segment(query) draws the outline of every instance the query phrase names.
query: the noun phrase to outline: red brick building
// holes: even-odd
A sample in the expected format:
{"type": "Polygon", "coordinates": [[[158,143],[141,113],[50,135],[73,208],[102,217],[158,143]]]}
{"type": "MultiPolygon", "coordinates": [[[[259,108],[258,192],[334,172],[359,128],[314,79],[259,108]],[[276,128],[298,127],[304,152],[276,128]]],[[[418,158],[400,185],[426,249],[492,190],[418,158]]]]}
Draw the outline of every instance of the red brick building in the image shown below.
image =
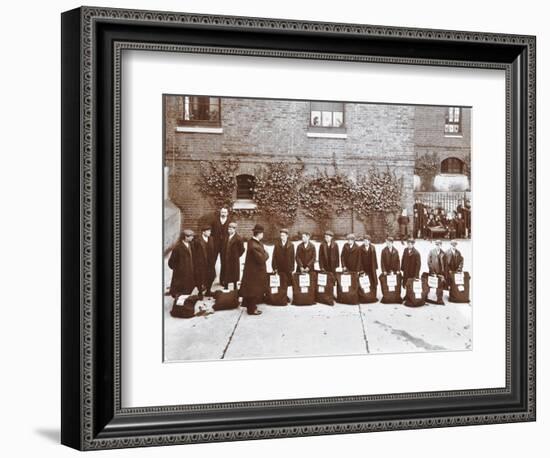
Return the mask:
{"type": "MultiPolygon", "coordinates": [[[[255,205],[249,184],[261,164],[284,161],[292,164],[301,161],[305,165],[304,174],[315,174],[319,169],[331,173],[336,167],[353,179],[373,167],[380,169],[388,167],[402,180],[401,204],[411,215],[415,197],[415,159],[426,152],[436,152],[443,162],[447,157],[457,157],[464,162],[469,156],[469,109],[459,109],[462,115],[459,132],[448,133],[447,108],[373,104],[270,99],[225,98],[177,95],[165,95],[164,99],[165,121],[165,163],[167,174],[169,198],[181,212],[181,226],[197,230],[202,219],[216,211],[209,199],[199,191],[197,184],[201,162],[231,158],[239,158],[239,167],[235,174],[236,185],[235,208],[253,208],[255,205]]],[[[351,211],[332,221],[331,228],[340,236],[352,231],[360,234],[369,233],[378,238],[396,232],[395,215],[388,215],[388,225],[384,219],[372,218],[363,222],[351,211]]],[[[289,228],[293,236],[304,230],[319,232],[317,224],[300,211],[294,225],[289,228]]],[[[255,222],[267,223],[259,218],[237,218],[240,233],[248,235],[255,222]]]]}

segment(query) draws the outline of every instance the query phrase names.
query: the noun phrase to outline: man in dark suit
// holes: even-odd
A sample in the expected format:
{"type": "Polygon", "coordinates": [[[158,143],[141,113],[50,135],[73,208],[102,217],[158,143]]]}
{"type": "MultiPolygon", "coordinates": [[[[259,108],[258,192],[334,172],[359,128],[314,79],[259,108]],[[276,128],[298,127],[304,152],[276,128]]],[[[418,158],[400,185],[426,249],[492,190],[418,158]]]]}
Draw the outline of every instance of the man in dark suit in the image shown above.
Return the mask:
{"type": "Polygon", "coordinates": [[[330,230],[326,230],[324,236],[324,241],[320,244],[319,253],[319,266],[321,271],[335,273],[337,268],[340,266],[340,259],[338,245],[333,241],[334,237],[334,233],[330,230]]]}
{"type": "Polygon", "coordinates": [[[362,267],[361,270],[367,274],[370,280],[371,287],[376,289],[377,285],[377,272],[378,266],[376,250],[374,246],[371,242],[371,238],[368,234],[363,237],[364,242],[360,249],[361,255],[361,263],[362,267]]]}
{"type": "Polygon", "coordinates": [[[175,298],[181,295],[191,295],[196,283],[194,271],[193,252],[193,248],[192,243],[194,235],[193,230],[185,229],[180,235],[179,239],[172,251],[168,261],[168,266],[173,270],[170,288],[170,295],[175,298]]]}
{"type": "Polygon", "coordinates": [[[405,288],[406,283],[409,278],[415,279],[419,278],[419,276],[421,265],[421,259],[420,254],[414,246],[416,240],[409,238],[407,242],[407,247],[404,251],[402,257],[401,266],[401,270],[403,273],[403,285],[405,288]]]}
{"type": "MultiPolygon", "coordinates": [[[[211,236],[213,240],[215,256],[214,261],[214,265],[218,261],[218,256],[223,257],[222,252],[224,248],[226,240],[228,236],[228,227],[231,220],[229,217],[229,209],[226,207],[222,207],[219,211],[218,215],[212,220],[211,225],[211,236]]],[[[220,283],[221,281],[221,275],[220,277],[220,283]]]]}
{"type": "Polygon", "coordinates": [[[215,276],[215,258],[214,243],[211,234],[211,228],[208,224],[201,228],[201,236],[195,239],[194,254],[194,265],[196,281],[196,285],[199,291],[199,297],[205,296],[210,298],[212,295],[211,289],[215,276]]]}
{"type": "Polygon", "coordinates": [[[295,257],[295,249],[293,244],[288,238],[289,230],[284,228],[280,230],[280,239],[275,242],[273,254],[271,263],[272,271],[286,276],[288,280],[288,284],[291,284],[292,276],[292,272],[294,271],[295,257]]]}
{"type": "Polygon", "coordinates": [[[264,228],[257,223],[253,229],[253,237],[247,243],[247,249],[244,267],[242,283],[240,290],[240,294],[243,298],[242,306],[247,308],[248,315],[259,315],[263,312],[257,309],[257,304],[263,301],[267,285],[267,277],[266,262],[269,256],[262,243],[264,228]]]}
{"type": "Polygon", "coordinates": [[[393,237],[386,237],[386,245],[382,251],[381,256],[381,264],[382,274],[394,273],[398,273],[400,269],[400,261],[399,254],[396,249],[393,245],[394,240],[393,237]]]}
{"type": "Polygon", "coordinates": [[[310,241],[310,232],[302,232],[302,243],[299,244],[296,251],[296,261],[297,267],[296,272],[301,273],[312,272],[314,269],[314,265],[316,257],[316,253],[315,248],[310,241]]]}
{"type": "Polygon", "coordinates": [[[456,248],[458,243],[456,240],[451,240],[451,247],[445,254],[446,272],[446,276],[448,284],[450,283],[450,272],[462,272],[463,268],[464,259],[460,251],[456,248]]]}
{"type": "Polygon", "coordinates": [[[351,233],[347,235],[347,241],[343,247],[341,255],[341,261],[343,270],[347,272],[358,272],[362,270],[362,261],[360,249],[356,242],[356,238],[355,234],[351,233]]]}
{"type": "Polygon", "coordinates": [[[236,290],[240,278],[240,259],[244,252],[244,243],[241,237],[237,232],[237,225],[234,221],[228,224],[228,235],[224,242],[224,245],[221,254],[221,284],[226,289],[231,282],[236,290]]]}

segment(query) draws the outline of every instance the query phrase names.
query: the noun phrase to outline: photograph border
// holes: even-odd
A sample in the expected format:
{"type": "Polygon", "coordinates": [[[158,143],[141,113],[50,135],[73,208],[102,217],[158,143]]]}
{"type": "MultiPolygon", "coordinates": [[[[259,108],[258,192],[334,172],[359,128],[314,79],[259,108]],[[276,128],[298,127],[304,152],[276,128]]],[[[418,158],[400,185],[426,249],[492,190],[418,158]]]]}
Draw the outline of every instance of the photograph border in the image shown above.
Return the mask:
{"type": "Polygon", "coordinates": [[[535,37],[529,36],[299,21],[82,7],[62,14],[62,443],[82,450],[391,430],[535,420],[535,37]],[[506,73],[506,156],[507,160],[506,211],[506,388],[263,401],[136,408],[120,407],[120,174],[120,126],[121,56],[124,49],[404,64],[503,69],[506,73]]]}

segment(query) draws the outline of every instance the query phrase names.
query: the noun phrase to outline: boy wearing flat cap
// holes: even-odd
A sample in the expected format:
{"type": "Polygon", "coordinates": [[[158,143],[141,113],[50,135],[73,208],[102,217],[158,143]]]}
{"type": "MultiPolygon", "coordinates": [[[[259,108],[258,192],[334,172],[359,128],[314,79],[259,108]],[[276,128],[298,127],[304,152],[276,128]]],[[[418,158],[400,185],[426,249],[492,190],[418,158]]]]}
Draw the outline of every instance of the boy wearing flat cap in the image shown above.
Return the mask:
{"type": "Polygon", "coordinates": [[[445,278],[447,275],[447,261],[445,253],[442,248],[442,244],[441,240],[435,240],[435,247],[429,252],[428,259],[428,266],[430,275],[437,275],[445,278]]]}
{"type": "Polygon", "coordinates": [[[381,265],[382,273],[385,275],[389,273],[398,273],[400,269],[400,259],[399,254],[396,249],[393,245],[394,240],[393,237],[386,237],[386,245],[383,249],[381,255],[381,265]]]}
{"type": "Polygon", "coordinates": [[[353,272],[358,272],[362,270],[362,264],[361,253],[359,247],[356,242],[356,238],[355,234],[351,233],[346,236],[347,241],[342,249],[341,260],[344,271],[353,272]]]}
{"type": "Polygon", "coordinates": [[[409,278],[415,279],[419,278],[420,269],[421,265],[421,258],[420,254],[416,248],[414,247],[415,241],[412,237],[407,240],[407,247],[404,251],[402,258],[401,265],[401,269],[403,273],[403,285],[405,288],[406,283],[409,278]]]}
{"type": "Polygon", "coordinates": [[[243,241],[241,237],[237,232],[237,225],[234,221],[228,224],[228,237],[224,240],[224,244],[221,255],[221,272],[220,276],[222,286],[226,289],[231,282],[236,290],[240,277],[240,259],[245,250],[243,241]]]}
{"type": "Polygon", "coordinates": [[[194,234],[192,230],[186,229],[181,232],[178,241],[172,251],[168,261],[168,266],[173,270],[170,288],[170,295],[175,298],[181,295],[191,295],[196,283],[194,271],[193,241],[194,234]]]}
{"type": "Polygon", "coordinates": [[[275,242],[271,265],[272,271],[287,277],[289,284],[291,283],[291,277],[294,270],[295,258],[295,249],[293,243],[288,240],[289,230],[284,228],[280,230],[280,239],[275,242]]]}
{"type": "Polygon", "coordinates": [[[299,244],[296,251],[296,255],[297,273],[303,273],[312,272],[314,269],[314,265],[316,257],[316,253],[315,248],[310,241],[310,233],[306,231],[302,233],[302,243],[299,244]]]}
{"type": "Polygon", "coordinates": [[[338,246],[334,240],[334,234],[331,230],[326,230],[324,236],[324,241],[320,244],[319,253],[319,266],[322,271],[335,273],[337,268],[340,266],[340,259],[338,246]]]}
{"type": "Polygon", "coordinates": [[[248,315],[259,315],[263,312],[257,309],[257,304],[262,302],[266,293],[267,277],[266,261],[268,260],[269,256],[261,241],[263,239],[264,229],[262,225],[256,224],[253,230],[253,237],[247,243],[247,250],[245,260],[242,282],[240,290],[240,294],[243,298],[242,306],[247,308],[248,315]]]}
{"type": "Polygon", "coordinates": [[[463,265],[464,261],[463,257],[461,253],[457,248],[458,242],[455,240],[451,240],[451,248],[447,251],[445,255],[446,261],[446,276],[449,281],[449,272],[461,272],[463,269],[463,265]]]}
{"type": "Polygon", "coordinates": [[[374,246],[371,242],[371,238],[368,234],[363,237],[364,242],[360,249],[361,253],[361,257],[362,271],[366,273],[369,277],[370,283],[374,289],[377,285],[377,272],[378,266],[376,250],[374,246]]]}

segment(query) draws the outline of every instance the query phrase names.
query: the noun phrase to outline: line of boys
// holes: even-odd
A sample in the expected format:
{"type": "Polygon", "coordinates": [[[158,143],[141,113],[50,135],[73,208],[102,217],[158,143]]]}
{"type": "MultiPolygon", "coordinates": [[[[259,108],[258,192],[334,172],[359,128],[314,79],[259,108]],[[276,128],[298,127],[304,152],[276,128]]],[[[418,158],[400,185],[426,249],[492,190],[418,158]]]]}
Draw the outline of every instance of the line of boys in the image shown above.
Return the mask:
{"type": "MultiPolygon", "coordinates": [[[[220,282],[225,289],[230,285],[236,290],[240,277],[240,258],[245,251],[243,238],[237,233],[237,224],[228,220],[223,208],[220,214],[219,225],[204,225],[201,229],[201,235],[195,239],[193,231],[187,229],[183,231],[169,258],[168,265],[173,271],[170,294],[174,297],[184,294],[190,294],[196,286],[200,296],[212,296],[211,288],[216,276],[215,265],[219,255],[221,259],[220,282]],[[227,227],[227,236],[223,232],[223,226],[227,227]]],[[[378,261],[376,251],[369,235],[363,236],[364,243],[358,246],[355,234],[349,234],[340,254],[332,231],[326,231],[319,248],[318,262],[320,270],[334,273],[340,269],[345,272],[363,272],[368,275],[372,286],[377,287],[378,261]]],[[[302,241],[295,250],[293,243],[288,240],[288,229],[280,229],[280,239],[275,242],[271,265],[273,271],[287,276],[290,283],[292,272],[305,273],[313,271],[316,258],[316,251],[308,232],[302,233],[302,241]]],[[[408,239],[406,247],[401,258],[393,243],[393,238],[388,237],[381,254],[381,274],[401,273],[404,287],[408,279],[419,277],[421,265],[420,253],[414,248],[414,239],[408,239]]],[[[260,285],[262,272],[269,257],[261,241],[263,237],[263,227],[257,224],[253,230],[253,236],[248,242],[247,257],[243,274],[243,283],[248,290],[256,280],[260,285]],[[256,257],[265,259],[254,267],[254,274],[245,282],[249,252],[255,254],[261,249],[262,253],[256,257]]],[[[438,239],[428,256],[429,273],[438,276],[447,283],[450,271],[463,271],[463,256],[456,247],[457,243],[454,239],[449,250],[444,252],[438,239]]],[[[247,307],[250,314],[260,314],[256,306],[258,301],[249,301],[257,303],[247,307]]]]}

